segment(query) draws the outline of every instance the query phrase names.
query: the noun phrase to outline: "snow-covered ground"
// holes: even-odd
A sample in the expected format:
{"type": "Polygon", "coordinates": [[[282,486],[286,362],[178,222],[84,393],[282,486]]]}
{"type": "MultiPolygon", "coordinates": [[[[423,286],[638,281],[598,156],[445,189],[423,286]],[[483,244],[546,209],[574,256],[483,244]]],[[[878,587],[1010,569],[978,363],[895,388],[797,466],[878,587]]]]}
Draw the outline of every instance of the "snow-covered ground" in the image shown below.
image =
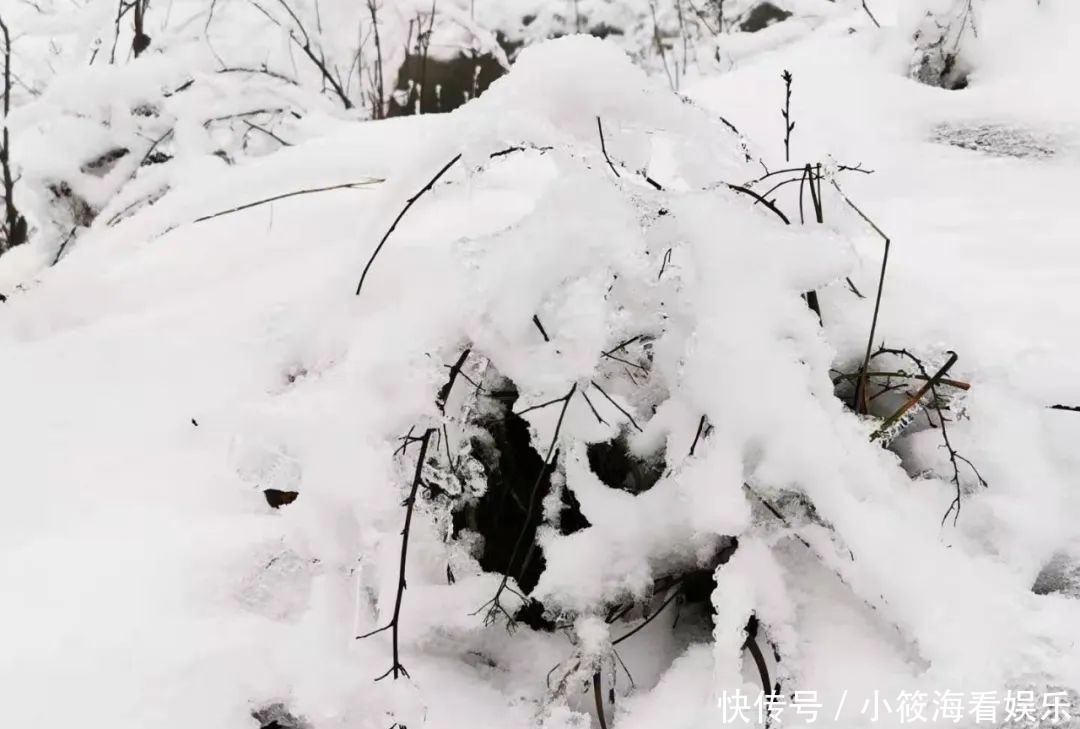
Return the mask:
{"type": "MultiPolygon", "coordinates": [[[[723,724],[722,692],[758,690],[756,670],[741,649],[746,618],[756,612],[780,652],[784,691],[816,690],[830,726],[895,726],[901,718],[862,710],[875,691],[973,692],[1080,687],[1080,605],[1075,594],[1032,595],[1034,579],[1055,554],[1080,563],[1080,415],[1044,406],[1080,402],[1079,207],[1080,103],[1073,92],[1080,53],[1080,12],[1061,1],[1037,12],[1010,1],[981,24],[979,71],[965,91],[936,90],[907,80],[905,35],[873,28],[861,9],[743,54],[732,71],[686,83],[687,105],[599,40],[571,38],[532,48],[486,95],[450,115],[331,125],[321,137],[236,166],[201,164],[176,172],[167,196],[110,228],[103,219],[53,268],[51,252],[28,246],[0,257],[0,478],[0,708],[16,727],[257,727],[251,711],[280,702],[315,728],[597,726],[589,676],[601,670],[607,727],[712,727],[723,724]],[[391,666],[391,633],[353,639],[389,621],[395,605],[404,498],[418,451],[390,455],[410,426],[439,423],[433,397],[465,344],[517,384],[524,404],[551,400],[595,380],[612,383],[612,397],[571,398],[561,432],[557,405],[530,414],[538,452],[562,435],[561,475],[593,526],[574,534],[540,533],[548,568],[533,593],[574,618],[573,629],[549,633],[485,623],[483,607],[500,585],[456,543],[447,545],[448,518],[433,500],[422,500],[412,525],[400,637],[409,679],[372,681],[391,666]],[[845,192],[892,240],[876,342],[913,350],[937,366],[951,349],[960,356],[949,376],[972,384],[950,435],[990,485],[965,495],[959,521],[940,522],[953,497],[948,460],[933,429],[902,438],[903,463],[867,440],[876,425],[845,410],[831,392],[829,367],[856,367],[866,343],[883,242],[826,182],[823,225],[787,226],[721,182],[741,185],[783,164],[782,70],[793,72],[791,158],[874,169],[836,177],[845,192]],[[609,642],[641,623],[640,615],[605,624],[603,608],[629,595],[645,599],[656,576],[708,559],[722,535],[739,535],[739,550],[716,574],[714,628],[693,614],[675,631],[663,614],[610,655],[609,642]],[[616,403],[643,422],[637,452],[667,451],[668,474],[638,497],[604,487],[589,471],[582,444],[607,440],[629,421],[616,403]],[[600,353],[644,329],[657,335],[650,392],[639,396],[603,367],[600,353]],[[803,494],[838,537],[809,522],[795,539],[759,511],[742,482],[770,495],[782,488],[803,494]],[[459,152],[465,155],[399,225],[355,296],[359,274],[405,201],[459,152]],[[353,187],[293,197],[193,224],[199,218],[273,195],[346,183],[353,187]],[[703,412],[714,430],[694,458],[684,457],[703,412]],[[264,488],[300,492],[294,504],[271,510],[264,488]],[[798,294],[820,289],[823,329],[798,294]],[[599,148],[598,115],[610,156],[626,165],[616,179],[599,148]],[[750,161],[715,113],[735,125],[750,142],[750,161]],[[657,193],[633,173],[642,166],[668,190],[657,193]],[[516,144],[551,148],[488,157],[516,144]],[[566,674],[566,698],[548,692],[566,674]]],[[[794,215],[796,185],[776,197],[794,215]]]]}

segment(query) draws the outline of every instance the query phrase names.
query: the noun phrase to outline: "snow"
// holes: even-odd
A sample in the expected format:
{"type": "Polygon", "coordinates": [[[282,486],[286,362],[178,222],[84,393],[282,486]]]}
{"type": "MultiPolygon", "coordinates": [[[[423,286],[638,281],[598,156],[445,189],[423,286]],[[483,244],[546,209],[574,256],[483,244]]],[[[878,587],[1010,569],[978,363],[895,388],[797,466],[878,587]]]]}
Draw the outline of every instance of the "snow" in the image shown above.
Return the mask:
{"type": "MultiPolygon", "coordinates": [[[[577,35],[524,48],[509,74],[455,114],[359,123],[301,95],[313,115],[293,126],[295,145],[220,159],[202,118],[272,93],[254,83],[248,97],[209,71],[163,112],[178,125],[168,164],[124,168],[86,188],[103,211],[55,266],[56,239],[40,239],[0,256],[0,381],[6,383],[0,445],[5,507],[0,514],[0,702],[12,726],[256,727],[251,711],[277,703],[321,727],[598,727],[591,682],[599,672],[607,727],[715,727],[723,693],[759,691],[758,672],[743,647],[749,616],[761,622],[758,643],[785,691],[816,690],[828,716],[847,691],[846,727],[872,726],[858,708],[875,691],[989,691],[1041,686],[1080,687],[1080,609],[1074,595],[1030,591],[1045,565],[1080,556],[1077,415],[1044,406],[1080,402],[1073,332],[1080,330],[1080,308],[1070,304],[1080,268],[1072,187],[1080,167],[1080,108],[1068,94],[1080,17],[1071,3],[1046,0],[1038,10],[1006,0],[986,4],[969,89],[953,93],[905,80],[905,27],[874,30],[860,7],[839,7],[730,42],[730,71],[684,80],[685,100],[639,69],[615,44],[577,35]],[[410,679],[372,681],[391,666],[391,632],[354,639],[389,622],[398,596],[402,519],[418,447],[392,457],[408,429],[448,426],[434,452],[463,457],[483,399],[458,379],[443,418],[434,397],[464,346],[469,377],[506,376],[521,393],[514,411],[572,393],[563,419],[559,403],[523,414],[537,453],[558,450],[554,485],[573,494],[590,526],[565,535],[555,522],[559,500],[545,499],[537,540],[547,565],[532,593],[560,624],[552,633],[484,621],[502,575],[482,572],[466,538],[455,540],[446,502],[420,492],[410,534],[399,648],[410,679]],[[794,73],[792,159],[862,163],[873,175],[835,173],[843,191],[893,239],[878,339],[916,351],[933,371],[950,348],[960,354],[951,376],[971,384],[949,436],[990,485],[966,492],[958,521],[941,520],[955,492],[936,430],[901,434],[892,452],[869,440],[878,423],[849,412],[833,394],[831,367],[858,367],[874,302],[849,292],[845,277],[873,296],[883,242],[827,183],[823,224],[790,225],[731,188],[783,165],[782,70],[794,73]],[[611,488],[591,469],[588,448],[620,434],[633,454],[662,461],[660,480],[640,494],[611,488]],[[361,270],[402,206],[459,152],[463,157],[405,215],[354,296],[361,270]],[[676,577],[715,569],[716,587],[703,609],[676,598],[676,577]],[[602,353],[641,333],[649,336],[623,353],[650,363],[640,381],[602,353]],[[978,150],[958,148],[934,130],[1006,129],[978,150]],[[196,219],[283,193],[347,183],[353,187],[295,196],[196,223],[196,219]],[[1010,155],[1011,129],[1047,140],[1051,155],[1010,155]],[[271,510],[264,488],[299,491],[295,503],[271,510]],[[818,290],[824,327],[800,296],[818,290]],[[157,200],[111,218],[146,195],[168,188],[157,200]],[[764,501],[802,517],[781,524],[764,501]],[[630,599],[638,606],[615,620],[606,616],[630,599]],[[725,562],[718,555],[731,536],[739,545],[725,562]]],[[[74,151],[140,139],[128,109],[106,127],[87,110],[125,109],[182,67],[181,56],[65,74],[17,118],[29,181],[79,173],[74,151]]],[[[464,489],[480,476],[430,465],[427,479],[464,489]]],[[[510,612],[522,601],[514,578],[498,600],[510,612]]],[[[798,210],[792,185],[776,194],[784,210],[798,210]]],[[[875,15],[890,20],[902,4],[877,2],[875,15]]]]}

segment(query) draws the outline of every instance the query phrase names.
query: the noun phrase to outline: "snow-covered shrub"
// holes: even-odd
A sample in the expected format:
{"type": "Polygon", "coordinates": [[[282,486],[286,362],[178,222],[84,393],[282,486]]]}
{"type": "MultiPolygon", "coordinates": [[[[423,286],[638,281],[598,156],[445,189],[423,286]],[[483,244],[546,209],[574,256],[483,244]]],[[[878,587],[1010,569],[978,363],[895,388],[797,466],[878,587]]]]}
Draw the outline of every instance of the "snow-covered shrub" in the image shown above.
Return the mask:
{"type": "Polygon", "coordinates": [[[977,0],[933,0],[928,2],[913,34],[914,49],[910,69],[911,76],[922,83],[949,89],[963,89],[967,84],[967,77],[971,70],[964,51],[965,39],[977,36],[977,5],[982,4],[977,0]]]}
{"type": "MultiPolygon", "coordinates": [[[[894,421],[856,415],[835,393],[831,369],[854,353],[837,351],[803,296],[808,290],[850,296],[842,282],[854,259],[849,245],[826,226],[786,226],[751,196],[724,183],[758,175],[731,129],[648,80],[612,45],[579,35],[523,51],[513,71],[457,115],[453,136],[424,155],[431,169],[411,175],[413,194],[359,292],[362,307],[393,291],[420,297],[437,290],[422,346],[432,352],[428,393],[397,418],[413,428],[398,441],[394,457],[409,494],[410,530],[386,532],[368,563],[374,609],[367,624],[393,630],[393,675],[420,647],[477,656],[495,671],[523,660],[515,652],[563,646],[539,708],[550,723],[568,706],[615,715],[621,726],[652,726],[671,709],[673,684],[692,687],[678,694],[680,720],[687,726],[712,725],[719,695],[814,683],[814,667],[803,662],[797,615],[811,591],[821,610],[851,612],[872,632],[901,642],[923,668],[920,684],[964,687],[1076,681],[1065,631],[1039,620],[1030,585],[975,540],[940,541],[941,514],[972,487],[966,476],[950,483],[946,467],[911,476],[895,453],[880,447],[894,421]],[[628,698],[610,706],[624,685],[621,653],[635,641],[649,654],[628,698]],[[775,658],[754,656],[753,632],[775,658]],[[421,245],[437,258],[420,264],[415,252],[421,245]],[[551,629],[569,636],[570,644],[542,637],[551,629]],[[532,627],[507,633],[491,623],[532,627]],[[405,545],[421,559],[405,566],[405,545]]],[[[932,371],[910,370],[926,392],[944,384],[932,371]]],[[[829,209],[844,210],[842,197],[830,196],[829,209]]],[[[874,364],[894,366],[883,349],[874,364]]]]}

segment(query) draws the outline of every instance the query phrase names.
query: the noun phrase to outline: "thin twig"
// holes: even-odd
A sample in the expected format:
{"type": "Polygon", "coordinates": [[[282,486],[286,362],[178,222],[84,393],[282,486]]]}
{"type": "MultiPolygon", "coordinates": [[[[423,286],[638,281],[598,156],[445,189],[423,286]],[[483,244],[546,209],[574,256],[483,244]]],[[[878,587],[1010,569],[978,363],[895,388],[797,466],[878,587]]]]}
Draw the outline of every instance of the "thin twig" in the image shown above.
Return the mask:
{"type": "MultiPolygon", "coordinates": [[[[871,435],[871,441],[879,439],[895,423],[941,381],[958,359],[958,355],[954,352],[950,352],[949,357],[943,366],[932,376],[906,401],[892,414],[884,420],[880,427],[871,435]]],[[[865,372],[859,381],[865,382],[865,372]]]]}
{"type": "MultiPolygon", "coordinates": [[[[878,377],[895,378],[903,378],[921,380],[925,381],[930,378],[928,376],[921,374],[908,373],[902,370],[896,371],[870,371],[865,373],[866,378],[878,377]]],[[[939,384],[966,391],[970,389],[970,383],[952,379],[943,378],[937,382],[939,384]]],[[[852,374],[843,374],[833,380],[834,384],[847,380],[854,380],[859,378],[862,374],[857,372],[852,374]]]]}
{"type": "Polygon", "coordinates": [[[857,413],[866,413],[866,379],[865,374],[868,368],[880,312],[884,282],[886,273],[891,241],[889,237],[856,205],[846,195],[834,179],[831,183],[841,196],[848,206],[852,208],[884,241],[884,249],[873,313],[865,354],[861,370],[864,374],[859,380],[856,389],[854,405],[857,413]]]}
{"type": "Polygon", "coordinates": [[[283,139],[273,132],[261,126],[255,124],[245,119],[241,119],[250,129],[259,131],[275,140],[283,146],[292,146],[290,143],[283,139]]]}
{"type": "Polygon", "coordinates": [[[550,339],[546,331],[538,317],[538,315],[534,315],[532,319],[533,323],[539,331],[543,338],[545,342],[550,342],[550,339]]]}
{"type": "Polygon", "coordinates": [[[582,395],[590,409],[600,424],[608,425],[607,421],[606,421],[601,417],[596,409],[589,399],[586,393],[583,390],[582,395]]]}
{"type": "Polygon", "coordinates": [[[746,187],[729,183],[725,183],[727,187],[735,191],[752,197],[763,204],[769,209],[782,219],[784,223],[790,225],[790,221],[786,215],[775,205],[775,203],[766,199],[754,191],[746,187]]]}
{"type": "Polygon", "coordinates": [[[856,286],[850,277],[845,277],[845,282],[850,291],[862,300],[866,298],[856,286]]]}
{"type": "Polygon", "coordinates": [[[644,335],[638,334],[624,341],[613,348],[602,353],[604,355],[610,355],[621,350],[643,338],[644,335]]]}
{"type": "Polygon", "coordinates": [[[699,440],[705,430],[707,422],[707,417],[703,414],[700,418],[696,433],[689,451],[689,456],[693,456],[699,440]]]}
{"type": "Polygon", "coordinates": [[[77,225],[72,227],[71,231],[69,233],[65,238],[59,248],[50,266],[55,266],[59,261],[67,247],[74,237],[78,226],[77,225]]]}
{"type": "Polygon", "coordinates": [[[673,592],[658,608],[641,623],[631,630],[618,638],[612,641],[612,647],[628,639],[640,631],[661,614],[665,607],[677,598],[681,593],[681,583],[673,592]]]}
{"type": "Polygon", "coordinates": [[[620,175],[607,153],[601,118],[597,115],[596,119],[600,142],[603,155],[615,177],[619,179],[620,175]]]}
{"type": "Polygon", "coordinates": [[[407,200],[406,204],[399,213],[381,239],[364,268],[356,290],[356,296],[361,293],[362,287],[371,266],[388,239],[397,226],[417,200],[433,188],[438,181],[449,169],[461,159],[462,155],[459,153],[441,168],[420,190],[407,200]]]}
{"type": "Polygon", "coordinates": [[[881,25],[876,18],[869,8],[867,4],[866,0],[862,0],[862,6],[866,13],[870,18],[876,27],[880,29],[881,25]]]}
{"type": "Polygon", "coordinates": [[[602,388],[594,381],[589,382],[618,410],[625,416],[626,416],[635,429],[643,433],[642,429],[637,423],[630,413],[623,408],[602,388]]]}
{"type": "Polygon", "coordinates": [[[562,402],[565,398],[565,396],[563,396],[535,405],[526,408],[513,414],[520,416],[528,412],[544,408],[553,404],[562,402]]]}
{"type": "Polygon", "coordinates": [[[437,394],[436,401],[437,406],[441,412],[445,414],[445,407],[454,383],[471,351],[471,348],[465,348],[455,363],[450,369],[449,381],[441,388],[437,394]]]}
{"type": "Polygon", "coordinates": [[[409,496],[405,502],[406,514],[402,535],[402,543],[400,553],[399,577],[393,615],[391,620],[387,625],[357,637],[357,639],[366,638],[392,628],[392,639],[393,661],[390,669],[375,680],[381,680],[392,673],[395,680],[401,675],[410,676],[400,661],[399,648],[399,623],[403,594],[406,588],[406,571],[408,542],[412,517],[419,485],[422,481],[422,473],[430,438],[437,431],[433,428],[428,428],[420,439],[421,445],[416,469],[409,496]]]}
{"type": "Polygon", "coordinates": [[[795,127],[795,123],[790,120],[790,107],[792,92],[792,85],[793,77],[789,70],[784,70],[781,77],[785,84],[785,105],[781,112],[785,126],[784,146],[785,150],[785,161],[790,163],[790,145],[791,133],[795,127]]]}
{"type": "Polygon", "coordinates": [[[292,197],[341,189],[356,189],[384,182],[383,179],[374,178],[364,181],[344,183],[325,187],[305,189],[281,194],[270,197],[197,218],[190,224],[195,224],[280,200],[292,197]]]}

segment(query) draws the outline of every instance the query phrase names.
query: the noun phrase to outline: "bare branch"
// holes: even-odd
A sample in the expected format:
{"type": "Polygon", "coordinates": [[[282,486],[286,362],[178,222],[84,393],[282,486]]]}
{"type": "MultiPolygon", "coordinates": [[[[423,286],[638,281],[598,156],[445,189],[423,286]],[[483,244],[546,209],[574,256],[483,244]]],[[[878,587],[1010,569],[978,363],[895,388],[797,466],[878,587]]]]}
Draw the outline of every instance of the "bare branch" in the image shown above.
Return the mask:
{"type": "Polygon", "coordinates": [[[441,168],[419,191],[409,198],[404,206],[381,239],[365,267],[360,278],[355,294],[361,294],[362,287],[371,266],[388,239],[397,226],[417,200],[433,188],[438,181],[449,169],[461,159],[462,155],[459,153],[441,168]]]}
{"type": "Polygon", "coordinates": [[[197,218],[191,224],[198,223],[291,197],[342,189],[357,189],[384,182],[384,179],[373,178],[363,181],[343,183],[329,186],[299,190],[277,195],[197,218]]]}
{"type": "Polygon", "coordinates": [[[437,430],[429,427],[419,439],[421,445],[416,468],[409,495],[405,502],[406,513],[402,536],[400,555],[399,577],[393,615],[390,622],[386,625],[356,638],[360,640],[392,628],[392,645],[393,655],[391,668],[375,680],[381,680],[392,673],[395,680],[401,675],[410,676],[400,661],[399,648],[399,636],[400,616],[403,594],[406,588],[406,571],[408,544],[411,524],[418,488],[422,481],[423,468],[431,437],[437,430]]]}

